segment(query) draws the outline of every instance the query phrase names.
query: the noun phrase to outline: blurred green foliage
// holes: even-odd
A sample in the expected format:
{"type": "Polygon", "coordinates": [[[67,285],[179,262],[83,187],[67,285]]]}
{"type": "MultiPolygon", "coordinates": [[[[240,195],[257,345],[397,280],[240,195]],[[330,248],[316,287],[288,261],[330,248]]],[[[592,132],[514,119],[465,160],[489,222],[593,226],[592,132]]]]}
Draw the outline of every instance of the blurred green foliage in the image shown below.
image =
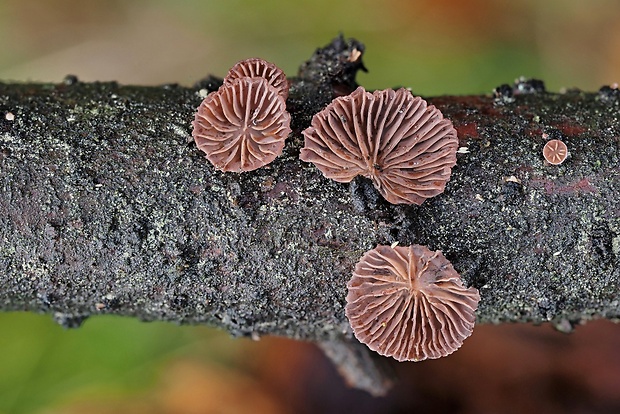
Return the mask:
{"type": "Polygon", "coordinates": [[[0,0],[0,79],[58,81],[69,72],[85,80],[116,80],[122,83],[157,83],[178,82],[188,85],[210,73],[221,76],[237,61],[248,57],[259,56],[276,63],[290,76],[296,75],[298,66],[318,47],[326,44],[339,33],[361,40],[367,48],[364,60],[369,73],[359,75],[359,83],[370,89],[405,85],[424,95],[490,93],[495,86],[512,81],[520,75],[545,79],[549,90],[578,86],[587,90],[597,89],[604,83],[616,82],[620,64],[620,28],[616,23],[620,3],[610,0],[583,2],[576,0],[523,1],[493,0],[389,0],[379,3],[369,0],[294,2],[283,0],[236,0],[136,1],[84,2],[77,0],[53,0],[34,4],[17,0],[0,0]]]}
{"type": "Polygon", "coordinates": [[[78,329],[67,330],[54,323],[50,315],[17,313],[0,313],[0,413],[33,413],[39,408],[89,396],[104,397],[119,397],[147,390],[157,380],[160,368],[167,360],[187,354],[226,362],[233,354],[239,344],[227,338],[225,333],[201,327],[178,326],[168,323],[143,323],[134,319],[111,316],[100,316],[89,319],[78,329]]]}

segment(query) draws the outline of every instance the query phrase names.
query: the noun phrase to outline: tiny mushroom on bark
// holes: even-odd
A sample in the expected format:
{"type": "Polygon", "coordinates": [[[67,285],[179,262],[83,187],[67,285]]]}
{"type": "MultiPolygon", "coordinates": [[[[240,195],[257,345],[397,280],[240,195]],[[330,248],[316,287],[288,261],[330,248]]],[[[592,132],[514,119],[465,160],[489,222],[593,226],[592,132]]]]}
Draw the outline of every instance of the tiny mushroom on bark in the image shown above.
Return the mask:
{"type": "Polygon", "coordinates": [[[208,95],[202,102],[195,115],[192,135],[199,149],[206,153],[207,159],[219,170],[226,171],[241,172],[254,170],[269,163],[282,153],[285,140],[290,133],[290,115],[286,110],[285,100],[276,88],[271,85],[264,77],[241,77],[224,84],[219,90],[208,95]]]}
{"type": "Polygon", "coordinates": [[[357,174],[369,178],[385,199],[394,204],[421,204],[427,199],[443,192],[455,164],[458,145],[457,133],[451,122],[443,117],[440,111],[421,98],[413,95],[407,89],[377,91],[370,93],[359,87],[350,95],[336,98],[324,109],[313,117],[310,127],[303,131],[305,145],[299,157],[304,161],[311,162],[327,177],[339,182],[350,182],[357,174]]]}
{"type": "Polygon", "coordinates": [[[477,289],[464,287],[459,275],[440,251],[433,252],[424,246],[414,245],[408,247],[380,245],[374,249],[366,252],[357,264],[348,285],[347,305],[344,310],[357,339],[379,354],[392,357],[400,361],[417,361],[442,357],[452,353],[461,346],[463,341],[471,335],[475,321],[475,313],[480,297],[477,289]]]}
{"type": "Polygon", "coordinates": [[[235,79],[245,77],[261,77],[267,79],[270,85],[277,89],[279,94],[286,100],[288,96],[289,86],[286,76],[283,71],[274,64],[259,58],[249,58],[241,61],[235,64],[229,71],[224,80],[224,84],[232,83],[235,79]]]}
{"type": "Polygon", "coordinates": [[[564,162],[568,155],[568,151],[567,147],[565,143],[556,139],[554,139],[547,142],[543,148],[543,156],[548,163],[552,165],[558,165],[564,162]]]}

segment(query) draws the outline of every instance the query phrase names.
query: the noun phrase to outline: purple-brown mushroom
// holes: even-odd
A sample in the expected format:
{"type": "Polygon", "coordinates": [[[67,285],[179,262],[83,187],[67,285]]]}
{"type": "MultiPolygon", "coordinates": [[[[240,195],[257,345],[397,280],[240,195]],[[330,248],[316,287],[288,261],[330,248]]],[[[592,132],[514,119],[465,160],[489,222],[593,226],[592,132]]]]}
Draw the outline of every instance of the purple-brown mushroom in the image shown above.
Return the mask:
{"type": "Polygon", "coordinates": [[[303,131],[305,145],[299,157],[304,161],[311,162],[327,177],[339,182],[349,182],[358,175],[369,178],[385,199],[394,204],[422,204],[426,199],[442,193],[451,174],[451,169],[456,163],[456,153],[458,146],[457,133],[451,122],[436,108],[406,89],[377,91],[370,93],[359,87],[350,95],[336,98],[324,109],[313,117],[310,127],[303,131]]]}
{"type": "Polygon", "coordinates": [[[554,139],[547,142],[543,148],[543,156],[548,163],[552,165],[558,165],[563,163],[568,156],[568,152],[567,145],[560,140],[554,139]]]}
{"type": "Polygon", "coordinates": [[[475,311],[480,298],[477,289],[464,287],[459,275],[440,251],[432,251],[422,245],[413,245],[408,247],[379,245],[374,249],[366,252],[357,264],[348,285],[347,305],[344,310],[357,339],[379,354],[392,357],[400,361],[418,361],[446,356],[460,347],[465,339],[471,335],[475,321],[475,311]]]}
{"type": "Polygon", "coordinates": [[[223,85],[219,90],[208,95],[200,105],[195,116],[192,135],[199,149],[206,153],[207,159],[219,170],[237,172],[251,171],[268,164],[281,154],[287,137],[290,133],[290,116],[286,109],[285,100],[273,86],[265,79],[244,77],[223,85]]]}
{"type": "Polygon", "coordinates": [[[245,77],[261,77],[267,79],[270,85],[271,85],[277,89],[279,94],[286,100],[288,96],[289,86],[286,76],[283,71],[274,64],[259,58],[250,58],[238,62],[230,69],[224,80],[224,84],[232,83],[235,79],[245,77]]]}

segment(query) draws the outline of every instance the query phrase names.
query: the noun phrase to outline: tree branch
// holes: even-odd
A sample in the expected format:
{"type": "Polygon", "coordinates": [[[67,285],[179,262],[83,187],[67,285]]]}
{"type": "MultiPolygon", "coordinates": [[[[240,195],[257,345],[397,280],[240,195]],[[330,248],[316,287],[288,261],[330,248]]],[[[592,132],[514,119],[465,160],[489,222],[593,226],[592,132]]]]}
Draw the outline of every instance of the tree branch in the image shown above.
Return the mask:
{"type": "Polygon", "coordinates": [[[356,53],[365,50],[358,41],[338,39],[314,54],[292,81],[288,105],[295,128],[282,156],[268,166],[248,174],[217,173],[191,141],[191,119],[205,91],[217,88],[219,79],[210,77],[193,88],[120,86],[114,83],[81,83],[70,77],[60,84],[0,84],[0,309],[51,313],[64,326],[76,326],[89,315],[107,313],[137,317],[145,321],[160,320],[217,326],[237,336],[270,334],[315,341],[353,341],[344,312],[347,279],[361,254],[379,243],[422,244],[442,250],[467,283],[481,290],[478,323],[523,322],[551,322],[565,331],[580,320],[620,317],[620,100],[617,91],[521,94],[514,97],[450,96],[429,99],[456,125],[462,149],[445,192],[419,206],[388,205],[364,178],[347,185],[326,180],[316,168],[297,159],[303,140],[300,132],[335,95],[350,92],[355,86],[355,73],[364,67],[356,53]],[[566,142],[571,154],[561,166],[546,166],[542,157],[543,132],[566,142]]]}

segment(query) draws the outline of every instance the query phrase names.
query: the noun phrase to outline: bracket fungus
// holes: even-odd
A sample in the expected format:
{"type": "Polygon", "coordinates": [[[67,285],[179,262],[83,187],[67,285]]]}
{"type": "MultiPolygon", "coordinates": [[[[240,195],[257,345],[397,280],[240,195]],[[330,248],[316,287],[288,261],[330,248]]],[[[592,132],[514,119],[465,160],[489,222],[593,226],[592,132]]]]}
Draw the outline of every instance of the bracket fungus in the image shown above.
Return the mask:
{"type": "Polygon", "coordinates": [[[235,79],[245,77],[261,77],[267,79],[270,85],[271,85],[277,89],[279,94],[286,100],[288,96],[289,86],[287,78],[283,71],[274,64],[259,58],[250,58],[238,62],[230,69],[224,80],[224,84],[232,83],[235,79]]]}
{"type": "Polygon", "coordinates": [[[206,157],[218,170],[238,172],[252,171],[269,163],[282,153],[285,140],[290,133],[290,115],[286,110],[286,102],[278,90],[263,77],[241,77],[226,83],[217,91],[210,94],[202,101],[195,115],[192,135],[199,149],[206,153],[206,157]]]}
{"type": "Polygon", "coordinates": [[[305,145],[299,157],[304,161],[311,162],[327,177],[339,182],[349,182],[357,175],[368,177],[387,201],[394,204],[421,204],[427,199],[443,192],[455,164],[458,145],[457,133],[450,120],[444,118],[439,110],[405,89],[366,92],[363,87],[359,87],[350,95],[336,98],[324,109],[313,117],[310,127],[303,131],[305,145]]]}
{"type": "Polygon", "coordinates": [[[465,339],[471,335],[475,321],[475,311],[480,298],[477,289],[464,287],[459,275],[440,251],[433,252],[420,244],[407,247],[378,245],[375,249],[366,252],[357,264],[348,285],[347,305],[344,310],[357,339],[381,355],[390,356],[400,361],[415,361],[438,358],[450,354],[460,347],[465,339]]]}

